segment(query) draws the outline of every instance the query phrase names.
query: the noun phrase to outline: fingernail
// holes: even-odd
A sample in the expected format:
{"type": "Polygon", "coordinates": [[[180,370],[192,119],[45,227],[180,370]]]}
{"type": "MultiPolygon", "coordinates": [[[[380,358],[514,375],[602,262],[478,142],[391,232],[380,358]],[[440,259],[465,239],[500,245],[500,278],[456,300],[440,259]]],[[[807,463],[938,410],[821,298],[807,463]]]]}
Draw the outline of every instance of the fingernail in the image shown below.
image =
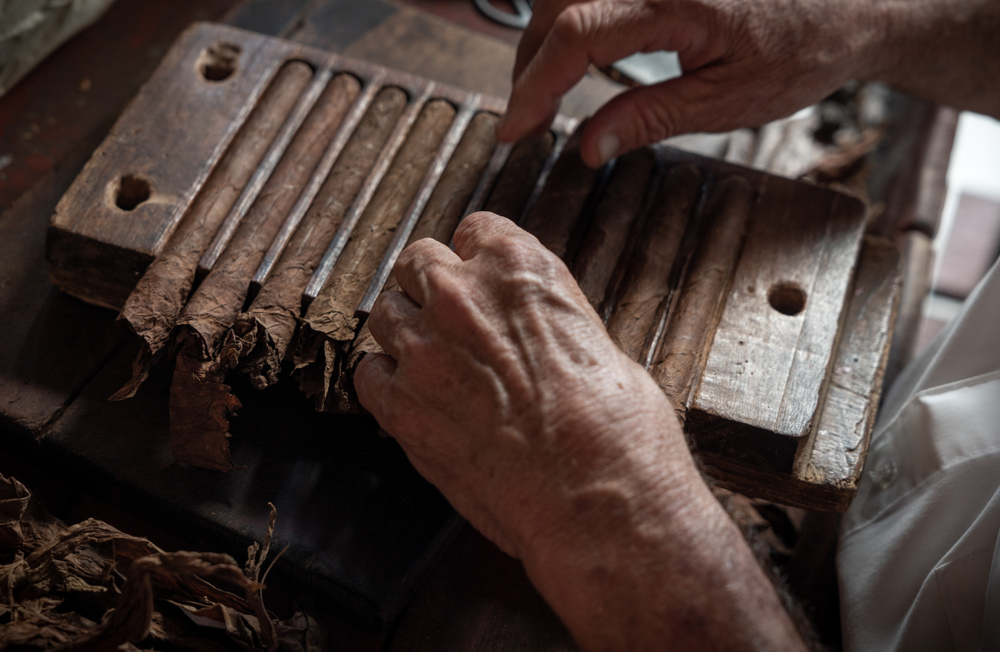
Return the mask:
{"type": "Polygon", "coordinates": [[[618,138],[614,133],[606,132],[599,137],[597,143],[600,162],[602,165],[608,161],[616,155],[620,146],[620,142],[618,138]]]}

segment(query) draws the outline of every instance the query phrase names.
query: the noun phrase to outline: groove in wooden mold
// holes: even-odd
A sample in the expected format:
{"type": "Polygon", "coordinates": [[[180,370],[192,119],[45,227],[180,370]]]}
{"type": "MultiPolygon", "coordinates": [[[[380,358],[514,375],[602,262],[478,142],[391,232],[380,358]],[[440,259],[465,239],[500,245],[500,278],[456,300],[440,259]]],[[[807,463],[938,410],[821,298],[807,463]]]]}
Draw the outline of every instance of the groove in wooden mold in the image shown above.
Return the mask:
{"type": "Polygon", "coordinates": [[[685,276],[677,305],[669,319],[661,345],[661,352],[650,372],[679,412],[684,410],[692,387],[700,372],[703,360],[712,342],[712,338],[753,210],[755,190],[743,177],[733,175],[720,180],[709,188],[704,211],[704,228],[685,276]]]}
{"type": "Polygon", "coordinates": [[[699,170],[690,164],[680,164],[672,167],[666,172],[652,204],[651,212],[645,222],[630,256],[607,327],[611,339],[631,358],[647,367],[656,326],[667,307],[671,291],[670,279],[686,228],[695,210],[703,182],[703,177],[699,170]]]}
{"type": "Polygon", "coordinates": [[[231,144],[160,255],[151,263],[126,302],[120,315],[142,339],[143,346],[134,368],[132,380],[112,398],[120,399],[132,396],[148,374],[149,356],[158,353],[166,342],[187,299],[194,281],[198,261],[244,186],[257,168],[288,114],[314,74],[310,68],[302,62],[292,62],[282,68],[231,144]]]}
{"type": "Polygon", "coordinates": [[[279,134],[261,163],[226,217],[199,263],[199,268],[202,273],[209,272],[228,244],[230,239],[266,184],[271,175],[279,164],[287,149],[332,77],[332,72],[324,71],[316,76],[312,84],[303,95],[294,110],[288,117],[279,134]]]}
{"type": "Polygon", "coordinates": [[[242,362],[242,369],[250,375],[251,382],[260,389],[276,382],[281,364],[288,352],[301,312],[302,294],[332,239],[341,227],[344,217],[374,165],[406,105],[405,93],[388,87],[375,95],[376,85],[370,84],[364,92],[374,96],[301,222],[289,241],[274,269],[246,313],[241,314],[233,328],[233,336],[227,339],[225,355],[231,368],[242,362]]]}
{"type": "MultiPolygon", "coordinates": [[[[302,301],[307,305],[315,299],[326,284],[355,226],[371,200],[394,158],[404,142],[425,103],[431,96],[435,84],[431,83],[417,100],[410,102],[395,126],[374,167],[352,206],[340,229],[329,246],[306,288],[302,301]]],[[[394,92],[405,93],[402,89],[393,87],[394,92]]]]}

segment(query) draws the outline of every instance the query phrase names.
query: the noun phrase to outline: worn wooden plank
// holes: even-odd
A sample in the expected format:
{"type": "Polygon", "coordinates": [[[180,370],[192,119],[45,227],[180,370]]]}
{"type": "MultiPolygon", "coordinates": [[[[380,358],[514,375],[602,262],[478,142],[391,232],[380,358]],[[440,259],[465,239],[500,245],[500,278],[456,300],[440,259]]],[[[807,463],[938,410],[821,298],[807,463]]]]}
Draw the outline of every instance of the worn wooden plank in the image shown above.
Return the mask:
{"type": "Polygon", "coordinates": [[[613,311],[607,323],[608,334],[630,358],[648,367],[656,327],[665,312],[671,292],[676,289],[671,283],[671,273],[675,268],[684,233],[694,212],[705,179],[700,171],[690,163],[674,166],[666,173],[653,204],[653,208],[631,253],[628,267],[623,277],[613,311]]]}
{"type": "Polygon", "coordinates": [[[617,161],[606,188],[594,211],[594,216],[588,228],[579,252],[575,256],[571,269],[581,288],[595,310],[601,313],[612,277],[627,244],[635,222],[639,216],[654,169],[655,155],[651,149],[643,148],[625,155],[617,161]]]}
{"type": "Polygon", "coordinates": [[[826,381],[864,229],[866,212],[862,204],[847,196],[825,197],[806,186],[798,185],[778,188],[765,186],[747,237],[702,374],[689,402],[690,428],[711,431],[711,438],[724,437],[722,422],[739,423],[744,438],[760,435],[775,444],[767,454],[769,464],[790,465],[785,453],[796,448],[800,439],[808,435],[826,381]]]}
{"type": "Polygon", "coordinates": [[[843,334],[837,347],[829,385],[824,397],[820,413],[807,438],[800,443],[792,469],[786,473],[774,471],[763,466],[748,466],[720,451],[701,451],[700,456],[708,471],[719,484],[758,497],[786,504],[820,510],[845,511],[849,506],[860,480],[866,452],[884,382],[890,342],[902,291],[901,261],[898,246],[887,240],[870,236],[865,238],[846,312],[843,334]]]}
{"type": "Polygon", "coordinates": [[[53,277],[62,288],[95,303],[117,307],[123,304],[122,288],[130,289],[154,256],[159,253],[222,155],[284,61],[277,54],[283,46],[274,42],[251,42],[251,34],[223,28],[208,30],[197,28],[188,29],[155,74],[161,84],[144,86],[128,108],[125,119],[119,121],[57,207],[50,229],[48,256],[53,265],[53,277]],[[169,143],[171,156],[150,156],[145,143],[169,143]],[[175,102],[163,102],[164,95],[176,98],[175,102]],[[228,71],[224,79],[210,79],[228,71]]]}
{"type": "Polygon", "coordinates": [[[660,349],[650,371],[682,416],[692,388],[699,376],[710,346],[720,312],[752,214],[756,193],[752,185],[741,176],[732,175],[712,184],[708,190],[707,203],[696,232],[699,237],[682,284],[676,307],[671,309],[660,349]]]}
{"type": "Polygon", "coordinates": [[[462,522],[438,492],[417,474],[393,440],[376,436],[377,425],[369,418],[317,414],[293,384],[280,384],[266,392],[255,392],[246,384],[237,388],[245,398],[240,417],[233,422],[233,460],[242,469],[226,474],[177,465],[171,454],[168,427],[168,372],[156,368],[145,387],[130,401],[110,402],[105,399],[127,372],[135,349],[126,349],[92,380],[42,441],[43,452],[52,462],[65,460],[86,475],[89,486],[116,497],[125,508],[141,513],[167,528],[210,542],[214,549],[244,560],[249,542],[262,540],[271,501],[278,509],[274,546],[279,549],[292,544],[275,565],[269,580],[316,597],[323,610],[348,618],[357,626],[387,628],[422,582],[462,522]]]}

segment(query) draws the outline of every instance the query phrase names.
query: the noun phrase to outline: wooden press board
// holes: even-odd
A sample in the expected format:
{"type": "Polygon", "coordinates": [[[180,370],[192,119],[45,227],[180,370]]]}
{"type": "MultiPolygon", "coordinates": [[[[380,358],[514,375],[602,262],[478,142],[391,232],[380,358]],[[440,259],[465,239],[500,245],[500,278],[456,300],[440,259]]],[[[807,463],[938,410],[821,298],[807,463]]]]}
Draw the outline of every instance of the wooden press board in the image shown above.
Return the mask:
{"type": "MultiPolygon", "coordinates": [[[[789,504],[821,509],[844,510],[855,492],[879,395],[899,287],[897,250],[891,243],[864,237],[866,210],[860,201],[836,192],[663,147],[642,149],[594,173],[579,163],[571,120],[558,118],[546,144],[497,145],[471,193],[465,210],[492,208],[513,218],[566,260],[621,348],[651,372],[674,402],[705,465],[725,487],[789,504]]],[[[387,278],[473,115],[502,112],[502,100],[480,96],[366,63],[223,26],[202,23],[187,30],[137,96],[60,203],[49,230],[47,252],[54,281],[68,292],[93,303],[119,309],[147,266],[163,250],[195,204],[211,200],[201,192],[283,65],[294,60],[309,62],[315,74],[246,184],[231,192],[226,217],[200,262],[207,274],[267,184],[312,103],[336,74],[349,73],[362,83],[351,115],[360,116],[378,89],[393,86],[406,91],[408,106],[351,206],[350,215],[362,213],[423,107],[437,98],[453,104],[456,116],[414,198],[394,220],[396,232],[355,311],[362,319],[387,278]]],[[[372,558],[346,570],[343,553],[378,531],[426,562],[443,539],[428,531],[413,539],[374,528],[352,541],[305,542],[297,537],[294,514],[284,530],[280,514],[277,535],[292,545],[286,559],[291,572],[319,574],[323,582],[353,596],[354,611],[370,622],[385,622],[401,599],[399,591],[387,592],[394,571],[412,582],[415,565],[387,569],[372,558]]],[[[260,530],[244,521],[252,495],[237,490],[208,509],[191,491],[163,488],[189,474],[159,456],[145,458],[150,469],[129,470],[132,483],[164,504],[241,537],[260,530]]],[[[357,120],[346,119],[301,188],[277,238],[271,242],[247,286],[265,284],[286,243],[312,203],[357,120]]],[[[304,306],[327,286],[350,234],[350,224],[339,231],[303,293],[304,306]]],[[[110,474],[121,474],[119,455],[98,454],[66,433],[60,444],[110,474]]],[[[426,509],[439,533],[453,526],[440,516],[440,498],[432,495],[409,506],[418,519],[426,509]]],[[[355,519],[360,526],[381,520],[380,514],[319,514],[312,508],[312,517],[355,519]]],[[[338,433],[318,432],[301,435],[320,439],[335,458],[338,433]]],[[[253,447],[237,439],[232,443],[237,459],[253,447]]],[[[215,487],[235,485],[198,476],[215,487]]]]}

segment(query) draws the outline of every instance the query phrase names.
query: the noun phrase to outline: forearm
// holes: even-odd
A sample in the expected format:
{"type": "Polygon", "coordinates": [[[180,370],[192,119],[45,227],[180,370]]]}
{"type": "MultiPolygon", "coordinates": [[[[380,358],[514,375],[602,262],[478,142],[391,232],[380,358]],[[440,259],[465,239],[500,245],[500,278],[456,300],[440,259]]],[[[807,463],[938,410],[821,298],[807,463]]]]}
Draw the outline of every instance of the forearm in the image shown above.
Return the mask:
{"type": "Polygon", "coordinates": [[[1000,0],[882,0],[877,4],[885,29],[885,34],[864,70],[860,71],[859,77],[869,80],[885,81],[903,90],[938,103],[1000,117],[1000,0]]]}
{"type": "MultiPolygon", "coordinates": [[[[645,429],[659,434],[658,450],[644,449],[639,456],[620,458],[615,467],[565,490],[558,498],[565,508],[549,520],[558,526],[531,539],[521,552],[529,576],[585,650],[629,650],[698,649],[713,650],[803,649],[803,644],[772,586],[736,527],[699,476],[676,424],[666,413],[663,418],[643,424],[645,429]]],[[[623,431],[616,434],[626,440],[646,439],[623,431]]]]}

